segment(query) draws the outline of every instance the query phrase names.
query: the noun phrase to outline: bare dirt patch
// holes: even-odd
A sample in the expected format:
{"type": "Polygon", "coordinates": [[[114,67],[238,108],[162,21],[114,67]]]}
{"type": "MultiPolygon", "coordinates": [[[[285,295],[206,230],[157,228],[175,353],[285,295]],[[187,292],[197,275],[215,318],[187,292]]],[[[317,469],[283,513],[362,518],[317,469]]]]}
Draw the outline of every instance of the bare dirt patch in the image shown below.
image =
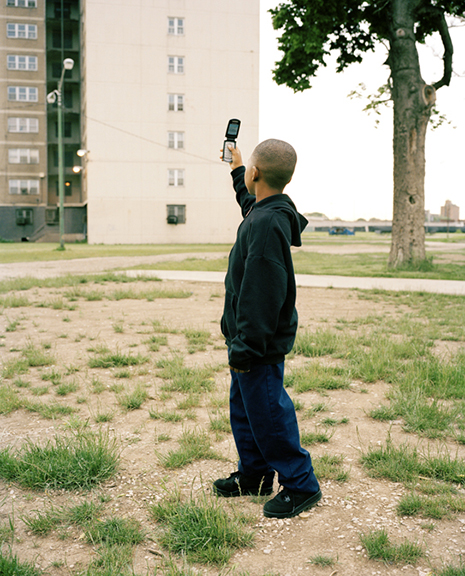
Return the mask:
{"type": "MultiPolygon", "coordinates": [[[[33,289],[25,292],[30,306],[5,309],[0,317],[0,351],[3,367],[14,358],[20,358],[23,350],[30,343],[52,355],[55,363],[49,367],[30,368],[20,379],[28,385],[18,389],[21,396],[38,402],[63,404],[77,409],[74,415],[50,420],[22,409],[0,416],[0,448],[21,446],[27,439],[37,442],[66,432],[70,427],[87,422],[89,429],[107,428],[121,441],[121,464],[117,476],[90,493],[32,492],[0,480],[0,526],[14,518],[15,532],[10,548],[20,559],[33,561],[51,576],[67,576],[83,570],[96,555],[95,548],[85,542],[81,530],[72,528],[43,537],[33,535],[21,518],[36,511],[105,496],[105,516],[135,517],[153,538],[137,547],[134,569],[136,574],[153,573],[166,553],[157,542],[157,526],[149,517],[146,506],[165,497],[176,485],[184,494],[209,489],[213,480],[236,470],[236,452],[231,434],[211,432],[210,420],[217,410],[226,414],[229,382],[226,353],[219,325],[222,309],[223,285],[167,281],[131,283],[129,288],[136,292],[152,287],[190,292],[189,298],[156,298],[152,301],[131,299],[87,301],[82,295],[73,300],[66,296],[68,289],[33,289]],[[214,391],[202,394],[199,403],[189,414],[177,407],[186,394],[166,391],[156,361],[181,354],[187,366],[215,366],[214,391]],[[168,470],[161,465],[158,457],[178,448],[178,439],[186,429],[204,429],[211,435],[214,450],[220,453],[225,460],[198,461],[178,470],[168,470]],[[125,377],[115,368],[89,368],[89,362],[98,346],[148,358],[146,363],[129,367],[125,377]],[[118,402],[118,389],[132,390],[140,383],[150,394],[139,410],[125,411],[118,402]],[[55,385],[41,378],[51,368],[62,372],[64,382],[75,382],[77,390],[60,396],[55,385]],[[205,349],[191,353],[184,330],[191,328],[211,333],[205,349]],[[150,411],[176,411],[185,416],[179,423],[150,418],[150,411]],[[168,343],[151,352],[149,340],[162,326],[168,343]],[[103,412],[113,412],[111,423],[95,422],[103,412]],[[49,389],[36,397],[32,392],[45,386],[49,389]],[[14,331],[6,328],[17,322],[14,331]]],[[[235,553],[229,565],[253,576],[273,575],[292,576],[300,574],[357,576],[376,574],[416,576],[429,573],[428,565],[440,566],[442,561],[455,563],[465,552],[465,514],[449,520],[434,521],[434,530],[426,530],[424,519],[397,517],[395,507],[404,490],[403,485],[369,477],[359,462],[361,451],[371,444],[384,443],[389,432],[396,442],[419,440],[403,432],[400,422],[384,423],[369,418],[368,411],[382,403],[389,388],[386,383],[364,384],[353,382],[349,390],[301,393],[297,399],[307,407],[322,401],[330,408],[324,415],[349,421],[336,427],[329,443],[312,446],[312,456],[343,455],[348,482],[322,481],[323,501],[308,514],[289,520],[265,519],[261,513],[261,505],[246,497],[224,502],[224,507],[234,505],[255,516],[255,546],[235,553]],[[423,544],[428,555],[415,566],[389,566],[368,560],[359,540],[361,532],[385,528],[395,543],[407,539],[423,544]],[[318,567],[309,561],[317,555],[332,557],[338,562],[332,567],[318,567]]],[[[298,289],[299,322],[304,328],[330,327],[339,319],[351,320],[371,314],[400,313],[385,303],[360,298],[356,291],[311,288],[298,289]]],[[[300,410],[298,414],[301,431],[314,429],[319,419],[304,419],[300,410]]],[[[313,360],[297,356],[287,361],[287,370],[313,360]]],[[[450,444],[451,452],[465,458],[465,448],[450,444]]],[[[202,574],[219,574],[218,568],[198,567],[202,574]]],[[[114,284],[97,288],[107,295],[116,289],[114,284]]]]}

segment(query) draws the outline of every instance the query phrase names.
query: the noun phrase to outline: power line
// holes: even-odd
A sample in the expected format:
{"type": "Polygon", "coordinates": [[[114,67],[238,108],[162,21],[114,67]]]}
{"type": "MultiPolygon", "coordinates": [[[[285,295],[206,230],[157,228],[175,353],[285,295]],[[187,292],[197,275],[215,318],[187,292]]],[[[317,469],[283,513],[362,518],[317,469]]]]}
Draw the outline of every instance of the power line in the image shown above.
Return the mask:
{"type": "MultiPolygon", "coordinates": [[[[85,116],[87,120],[92,121],[107,127],[120,132],[138,139],[163,148],[167,150],[167,145],[156,141],[140,135],[121,128],[115,126],[88,116],[85,116]]],[[[216,164],[216,162],[209,158],[194,154],[178,148],[177,153],[192,157],[203,161],[212,164],[216,164]]]]}

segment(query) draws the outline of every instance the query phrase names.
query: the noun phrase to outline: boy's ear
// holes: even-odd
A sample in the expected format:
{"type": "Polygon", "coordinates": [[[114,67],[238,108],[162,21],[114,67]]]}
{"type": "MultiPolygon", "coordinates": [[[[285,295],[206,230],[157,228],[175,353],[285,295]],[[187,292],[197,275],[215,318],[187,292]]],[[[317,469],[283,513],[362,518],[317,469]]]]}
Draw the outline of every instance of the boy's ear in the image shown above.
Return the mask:
{"type": "Polygon", "coordinates": [[[257,167],[256,166],[252,166],[251,174],[252,178],[252,181],[256,182],[259,178],[259,171],[257,167]]]}

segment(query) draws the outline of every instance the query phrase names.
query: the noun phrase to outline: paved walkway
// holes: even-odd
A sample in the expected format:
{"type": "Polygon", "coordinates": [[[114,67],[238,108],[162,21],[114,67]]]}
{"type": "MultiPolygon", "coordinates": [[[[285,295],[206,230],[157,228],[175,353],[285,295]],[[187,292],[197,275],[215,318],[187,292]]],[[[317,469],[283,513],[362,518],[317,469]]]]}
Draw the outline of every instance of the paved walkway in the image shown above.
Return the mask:
{"type": "MultiPolygon", "coordinates": [[[[116,257],[92,258],[56,261],[0,264],[0,280],[28,276],[43,278],[58,276],[66,274],[81,274],[98,273],[105,270],[120,269],[145,264],[153,264],[167,259],[174,260],[174,255],[146,257],[116,257]]],[[[338,288],[353,289],[380,289],[400,291],[419,291],[450,294],[465,295],[465,281],[418,279],[357,277],[318,275],[306,275],[296,274],[297,286],[308,287],[338,288]]],[[[149,275],[168,280],[197,281],[223,283],[225,274],[221,272],[211,272],[168,270],[128,270],[127,274],[132,276],[139,275],[149,275]]],[[[178,255],[179,259],[187,257],[185,255],[178,255]]]]}
{"type": "MultiPolygon", "coordinates": [[[[398,291],[414,291],[461,295],[465,295],[465,281],[456,281],[421,279],[378,278],[366,277],[355,277],[320,275],[310,275],[296,274],[296,282],[298,286],[307,287],[340,288],[351,289],[355,288],[362,289],[378,289],[398,291]]],[[[168,280],[200,281],[223,283],[225,274],[221,272],[212,272],[151,270],[132,270],[125,273],[131,276],[144,275],[151,275],[158,278],[168,280]]]]}

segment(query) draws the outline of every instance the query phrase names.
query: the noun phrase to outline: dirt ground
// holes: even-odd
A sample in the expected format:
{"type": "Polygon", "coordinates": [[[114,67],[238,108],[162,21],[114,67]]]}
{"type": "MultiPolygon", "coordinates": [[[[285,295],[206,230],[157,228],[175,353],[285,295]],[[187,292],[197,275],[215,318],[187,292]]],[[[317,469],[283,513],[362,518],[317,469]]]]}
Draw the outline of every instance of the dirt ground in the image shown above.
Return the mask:
{"type": "MultiPolygon", "coordinates": [[[[32,368],[22,378],[31,385],[20,389],[21,394],[40,402],[56,402],[77,408],[79,420],[88,421],[90,429],[109,426],[122,445],[121,465],[117,475],[92,493],[32,492],[0,480],[0,526],[14,516],[15,534],[11,549],[23,560],[31,560],[51,576],[68,576],[83,570],[95,556],[95,550],[85,542],[79,530],[71,529],[67,538],[61,539],[56,531],[47,537],[34,536],[21,519],[26,515],[53,506],[74,504],[102,493],[112,498],[105,504],[105,514],[136,517],[150,534],[156,534],[156,526],[148,516],[147,505],[164,497],[166,487],[178,486],[185,494],[202,489],[209,490],[213,479],[226,476],[236,469],[236,453],[231,433],[218,438],[211,433],[214,448],[228,460],[199,461],[175,471],[161,467],[157,453],[165,454],[178,447],[177,440],[184,430],[196,428],[210,429],[210,417],[213,412],[210,395],[204,395],[195,411],[196,419],[172,423],[152,419],[148,410],[172,410],[183,396],[179,393],[162,394],[162,384],[155,363],[176,351],[184,356],[186,365],[224,365],[216,374],[214,397],[226,399],[229,385],[226,352],[219,328],[224,290],[221,284],[165,281],[128,284],[131,290],[146,290],[151,283],[155,288],[180,289],[191,293],[190,298],[176,299],[88,301],[81,297],[72,302],[64,296],[68,289],[32,289],[26,293],[30,306],[5,309],[0,318],[0,356],[3,362],[19,356],[28,343],[47,348],[55,359],[54,368],[70,373],[64,380],[77,382],[80,389],[63,397],[57,395],[52,384],[43,396],[33,396],[31,390],[49,384],[40,377],[49,368],[32,368]],[[105,344],[109,349],[150,356],[150,363],[132,369],[131,378],[118,378],[114,369],[89,368],[90,349],[105,344]],[[139,381],[148,387],[149,399],[137,410],[126,412],[119,406],[110,386],[120,384],[132,389],[139,381]],[[212,334],[205,350],[189,354],[183,328],[203,329],[212,334]],[[152,320],[169,327],[168,344],[151,353],[144,342],[153,331],[152,320]],[[114,419],[108,424],[95,423],[96,414],[114,410],[114,419]],[[95,394],[90,383],[97,377],[106,389],[95,394]],[[161,443],[156,440],[165,433],[171,439],[161,443]],[[12,332],[5,329],[16,320],[18,325],[12,332]],[[61,300],[67,305],[64,309],[52,304],[61,300]]],[[[330,408],[324,415],[337,419],[348,418],[348,424],[336,426],[330,442],[311,447],[312,456],[342,455],[349,478],[347,482],[322,481],[323,501],[310,512],[289,520],[266,519],[261,512],[261,505],[246,497],[224,502],[256,515],[254,546],[235,553],[228,565],[253,576],[273,575],[292,576],[301,574],[359,576],[383,574],[387,575],[426,576],[431,568],[458,561],[459,555],[465,555],[465,515],[435,522],[434,530],[427,530],[423,519],[397,517],[395,507],[404,490],[403,485],[369,477],[359,462],[361,452],[369,446],[384,443],[389,430],[395,442],[417,442],[418,438],[403,432],[401,422],[385,423],[370,419],[368,412],[383,402],[389,387],[384,383],[366,384],[354,381],[349,390],[328,391],[324,396],[316,392],[299,393],[298,398],[308,409],[313,403],[324,401],[330,408]],[[385,527],[394,543],[406,539],[424,544],[428,556],[415,566],[390,566],[368,560],[360,541],[360,533],[385,527]],[[309,560],[318,554],[338,559],[336,564],[326,568],[313,565],[309,560]]],[[[310,288],[300,288],[297,295],[300,324],[303,328],[329,327],[338,319],[350,320],[368,315],[393,312],[386,303],[360,298],[357,291],[310,288]]],[[[27,439],[37,442],[66,431],[69,417],[47,420],[34,413],[19,410],[0,417],[0,447],[18,447],[27,439]]],[[[164,552],[154,538],[137,547],[134,569],[140,576],[160,565],[164,552]]],[[[304,419],[300,410],[298,416],[301,430],[313,431],[319,418],[304,419]]],[[[297,356],[287,361],[287,370],[313,360],[297,356]]],[[[450,452],[465,458],[465,447],[450,443],[450,452]]],[[[220,570],[198,566],[201,574],[218,574],[220,570]]],[[[108,292],[120,288],[119,284],[96,288],[108,292]]]]}

